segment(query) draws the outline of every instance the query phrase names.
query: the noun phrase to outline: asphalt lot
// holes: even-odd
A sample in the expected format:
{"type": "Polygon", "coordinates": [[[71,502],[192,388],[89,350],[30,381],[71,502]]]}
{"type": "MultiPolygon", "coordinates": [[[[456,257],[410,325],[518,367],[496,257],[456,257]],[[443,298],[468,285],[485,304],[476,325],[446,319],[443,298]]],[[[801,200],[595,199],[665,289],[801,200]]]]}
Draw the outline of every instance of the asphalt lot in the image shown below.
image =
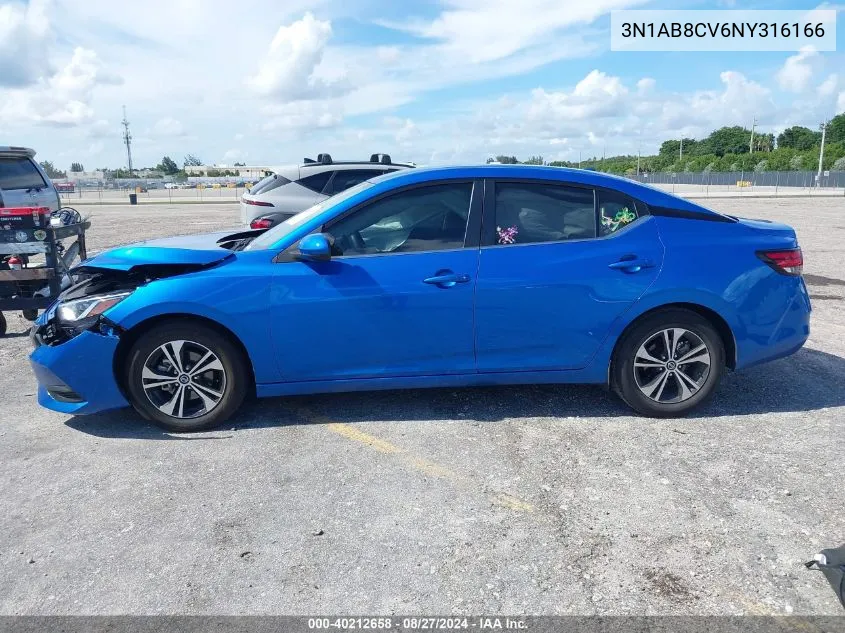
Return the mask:
{"type": "MultiPolygon", "coordinates": [[[[713,199],[710,206],[733,214],[786,221],[798,229],[815,310],[809,344],[795,356],[725,378],[713,403],[690,420],[651,420],[633,417],[625,406],[598,387],[554,386],[365,393],[267,400],[252,405],[225,430],[185,436],[167,435],[128,411],[73,418],[38,408],[28,364],[27,321],[8,313],[10,334],[0,346],[0,614],[492,613],[531,614],[841,614],[841,608],[824,578],[801,567],[819,549],[844,543],[842,461],[845,421],[845,199],[713,199]]],[[[233,227],[239,215],[235,204],[84,208],[93,216],[88,248],[96,250],[148,237],[233,227]]]]}

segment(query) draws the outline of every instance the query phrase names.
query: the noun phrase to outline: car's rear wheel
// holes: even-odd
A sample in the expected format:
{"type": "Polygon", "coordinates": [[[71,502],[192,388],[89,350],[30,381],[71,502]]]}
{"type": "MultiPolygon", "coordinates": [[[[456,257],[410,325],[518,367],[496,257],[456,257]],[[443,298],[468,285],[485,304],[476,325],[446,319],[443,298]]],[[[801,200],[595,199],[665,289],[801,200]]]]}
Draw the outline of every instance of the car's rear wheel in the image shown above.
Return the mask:
{"type": "Polygon", "coordinates": [[[206,326],[198,323],[161,324],[145,333],[131,348],[128,357],[126,384],[133,405],[143,416],[172,431],[187,432],[208,429],[223,423],[239,408],[247,392],[249,377],[245,359],[229,338],[206,326]]]}
{"type": "Polygon", "coordinates": [[[724,345],[719,334],[709,321],[697,313],[686,309],[666,309],[648,315],[631,327],[619,342],[614,354],[611,379],[614,391],[630,406],[639,413],[651,417],[675,417],[684,415],[707,401],[713,394],[724,371],[725,359],[724,345]]]}

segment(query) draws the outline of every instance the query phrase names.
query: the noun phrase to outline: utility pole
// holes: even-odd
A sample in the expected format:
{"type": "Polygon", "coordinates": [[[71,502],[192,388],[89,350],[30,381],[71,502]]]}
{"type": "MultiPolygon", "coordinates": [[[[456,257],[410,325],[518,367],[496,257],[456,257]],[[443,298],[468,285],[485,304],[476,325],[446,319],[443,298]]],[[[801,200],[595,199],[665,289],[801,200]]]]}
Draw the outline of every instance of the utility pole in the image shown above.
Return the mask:
{"type": "Polygon", "coordinates": [[[123,140],[126,147],[128,162],[128,167],[129,175],[131,178],[133,170],[131,150],[131,141],[132,139],[129,128],[129,122],[126,116],[126,108],[124,104],[123,109],[123,117],[122,124],[124,128],[123,140]]]}
{"type": "Polygon", "coordinates": [[[578,168],[580,169],[581,167],[581,150],[579,150],[578,168]]]}
{"type": "Polygon", "coordinates": [[[817,172],[816,184],[819,188],[821,184],[821,178],[823,166],[824,145],[825,141],[827,121],[820,124],[820,129],[822,133],[822,137],[821,141],[819,159],[818,174],[817,172]]]}
{"type": "Polygon", "coordinates": [[[749,148],[750,148],[750,154],[753,154],[754,148],[753,141],[754,143],[754,135],[756,124],[756,117],[754,117],[752,123],[751,136],[749,148]]]}
{"type": "Polygon", "coordinates": [[[638,178],[640,174],[640,164],[641,148],[638,148],[637,163],[637,170],[636,172],[638,178]]]}
{"type": "Polygon", "coordinates": [[[679,160],[682,160],[683,156],[683,135],[680,141],[680,147],[679,160]]]}

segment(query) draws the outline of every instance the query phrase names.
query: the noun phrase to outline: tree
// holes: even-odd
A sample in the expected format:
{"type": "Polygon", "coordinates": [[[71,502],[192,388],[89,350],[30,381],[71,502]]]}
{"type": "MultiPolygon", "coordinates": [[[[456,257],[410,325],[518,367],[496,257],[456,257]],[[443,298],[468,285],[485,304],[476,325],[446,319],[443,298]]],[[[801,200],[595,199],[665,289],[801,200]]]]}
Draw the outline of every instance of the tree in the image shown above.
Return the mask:
{"type": "Polygon", "coordinates": [[[66,172],[56,169],[51,161],[43,161],[39,163],[49,178],[66,178],[67,175],[66,172]]]}
{"type": "Polygon", "coordinates": [[[186,166],[199,166],[203,165],[203,161],[196,156],[192,154],[185,155],[184,164],[186,166]]]}
{"type": "Polygon", "coordinates": [[[70,170],[72,172],[78,173],[84,171],[83,165],[81,163],[77,162],[73,162],[71,165],[70,170]]]}
{"type": "Polygon", "coordinates": [[[784,130],[777,138],[777,146],[779,149],[784,148],[789,148],[804,151],[817,147],[821,141],[821,132],[817,132],[802,126],[794,126],[784,130]]]}
{"type": "Polygon", "coordinates": [[[831,119],[827,124],[826,137],[826,143],[840,142],[845,141],[845,113],[839,114],[831,119]]]}
{"type": "Polygon", "coordinates": [[[245,167],[246,165],[245,163],[241,162],[235,162],[233,166],[236,167],[245,167]]]}
{"type": "Polygon", "coordinates": [[[774,148],[775,139],[773,134],[769,133],[759,133],[754,135],[753,142],[755,152],[771,152],[774,148]]]}
{"type": "Polygon", "coordinates": [[[544,165],[544,161],[542,156],[532,156],[523,163],[529,165],[544,165]]]}
{"type": "Polygon", "coordinates": [[[677,157],[679,154],[680,145],[680,141],[676,140],[667,140],[662,143],[659,150],[659,155],[663,157],[677,157]]]}
{"type": "Polygon", "coordinates": [[[518,164],[519,162],[515,156],[510,156],[500,155],[495,157],[495,159],[488,159],[487,163],[497,162],[503,164],[518,164]]]}
{"type": "Polygon", "coordinates": [[[728,153],[739,154],[750,152],[751,131],[741,126],[733,126],[731,127],[723,127],[716,130],[709,135],[706,140],[709,142],[711,151],[718,156],[721,156],[728,153]]]}
{"type": "Polygon", "coordinates": [[[174,161],[168,156],[164,156],[160,164],[156,168],[156,170],[160,171],[166,175],[172,175],[178,172],[179,168],[175,161],[174,161]]]}

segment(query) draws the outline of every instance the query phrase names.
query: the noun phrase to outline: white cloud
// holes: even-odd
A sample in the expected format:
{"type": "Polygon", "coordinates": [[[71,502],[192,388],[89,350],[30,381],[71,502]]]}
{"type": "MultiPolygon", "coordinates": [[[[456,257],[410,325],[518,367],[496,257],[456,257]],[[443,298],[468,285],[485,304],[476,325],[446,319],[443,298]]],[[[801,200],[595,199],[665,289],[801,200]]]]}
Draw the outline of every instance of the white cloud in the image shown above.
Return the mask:
{"type": "Polygon", "coordinates": [[[248,155],[241,150],[236,148],[226,150],[223,156],[223,163],[239,162],[243,162],[248,155]]]}
{"type": "Polygon", "coordinates": [[[803,92],[807,89],[814,71],[814,59],[819,55],[816,51],[808,47],[804,47],[796,54],[787,58],[783,66],[778,72],[776,76],[781,89],[786,91],[798,93],[803,92]]]}
{"type": "Polygon", "coordinates": [[[408,118],[404,119],[397,117],[386,117],[383,122],[386,128],[393,131],[393,140],[397,143],[403,146],[409,146],[420,136],[421,132],[419,128],[413,120],[408,118]]]}
{"type": "Polygon", "coordinates": [[[628,7],[640,3],[635,0],[594,0],[590,2],[562,2],[558,0],[525,0],[518,2],[511,0],[444,0],[447,9],[431,20],[411,19],[400,22],[382,21],[382,25],[440,42],[447,52],[472,64],[503,59],[529,48],[553,45],[556,31],[577,25],[587,25],[610,10],[628,7]]]}
{"type": "Polygon", "coordinates": [[[153,135],[160,137],[176,137],[185,136],[186,134],[184,127],[181,122],[171,117],[164,117],[156,122],[152,130],[153,135]]]}
{"type": "Polygon", "coordinates": [[[87,136],[91,138],[98,138],[117,137],[120,135],[120,131],[114,127],[107,120],[101,119],[94,122],[88,127],[87,136]]]}
{"type": "Polygon", "coordinates": [[[639,80],[636,85],[638,93],[642,94],[646,94],[655,89],[656,83],[655,79],[646,77],[639,80]]]}
{"type": "Polygon", "coordinates": [[[268,105],[262,109],[264,121],[260,128],[266,132],[279,132],[285,134],[300,134],[308,130],[331,128],[341,123],[342,117],[337,111],[333,111],[328,104],[316,102],[298,101],[292,103],[268,105]]]}
{"type": "Polygon", "coordinates": [[[628,91],[621,81],[619,77],[609,76],[599,70],[593,70],[576,85],[571,93],[563,92],[548,92],[541,88],[535,89],[532,93],[532,100],[528,115],[532,119],[560,126],[571,127],[579,125],[579,121],[617,115],[625,111],[628,91]]]}
{"type": "Polygon", "coordinates": [[[50,67],[49,53],[52,42],[52,36],[47,13],[48,3],[41,0],[34,0],[23,6],[16,4],[7,4],[0,6],[0,87],[21,87],[37,83],[50,67]]]}
{"type": "Polygon", "coordinates": [[[845,111],[845,91],[840,92],[837,98],[837,112],[841,112],[845,111]]]}
{"type": "Polygon", "coordinates": [[[392,64],[401,58],[402,52],[398,46],[379,46],[376,50],[376,54],[380,62],[387,64],[392,64]]]}
{"type": "Polygon", "coordinates": [[[77,47],[68,63],[61,67],[55,74],[31,87],[18,89],[10,89],[0,93],[0,116],[15,121],[64,127],[75,126],[89,122],[93,119],[94,112],[91,103],[95,86],[102,84],[119,84],[120,79],[105,71],[96,53],[81,47],[77,47]]]}
{"type": "Polygon", "coordinates": [[[282,102],[286,102],[325,97],[337,93],[341,86],[340,82],[327,80],[319,75],[317,71],[332,31],[330,22],[318,20],[309,12],[301,19],[287,26],[281,26],[272,41],[268,51],[256,74],[247,79],[247,84],[262,96],[275,98],[282,102]]]}
{"type": "Polygon", "coordinates": [[[818,86],[817,91],[820,97],[828,97],[834,94],[838,85],[838,75],[834,73],[828,76],[827,79],[818,86]]]}

